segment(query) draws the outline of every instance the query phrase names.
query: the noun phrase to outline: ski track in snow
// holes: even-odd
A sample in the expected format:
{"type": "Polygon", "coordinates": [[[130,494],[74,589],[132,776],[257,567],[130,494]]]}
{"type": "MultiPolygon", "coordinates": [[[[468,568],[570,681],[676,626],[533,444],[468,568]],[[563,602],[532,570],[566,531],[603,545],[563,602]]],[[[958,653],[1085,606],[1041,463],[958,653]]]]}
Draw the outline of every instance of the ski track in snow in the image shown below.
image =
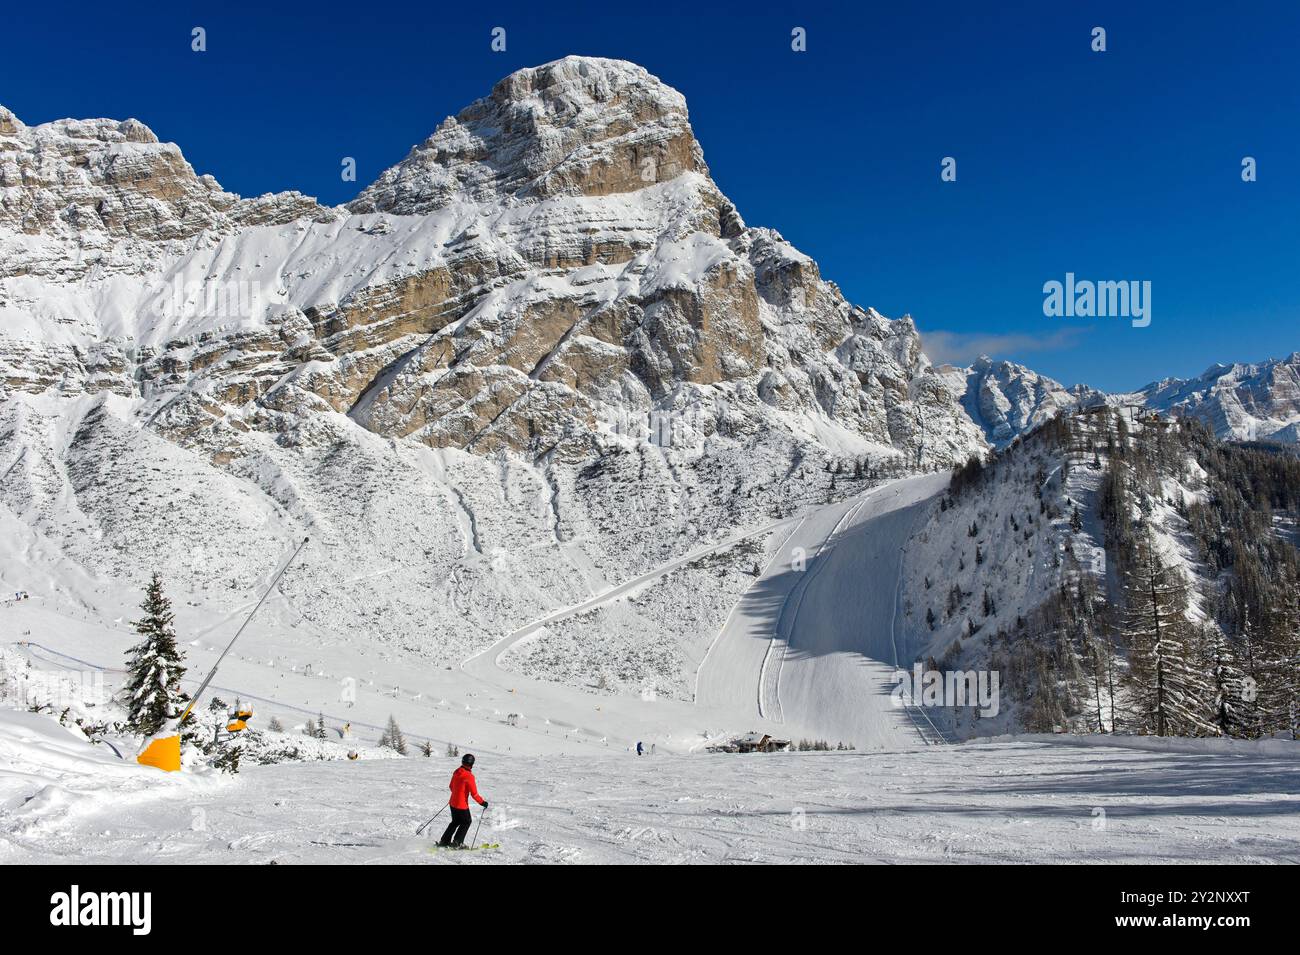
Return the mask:
{"type": "Polygon", "coordinates": [[[859,749],[886,750],[909,749],[930,741],[907,708],[895,706],[890,696],[897,660],[894,631],[900,555],[921,507],[947,484],[947,475],[929,475],[886,483],[855,498],[813,511],[782,546],[779,555],[741,600],[701,669],[697,700],[702,704],[748,713],[754,722],[771,721],[782,736],[851,743],[859,749]]]}
{"type": "MultiPolygon", "coordinates": [[[[943,481],[942,475],[904,479],[750,533],[774,533],[767,568],[738,602],[698,671],[697,703],[604,696],[499,671],[495,659],[530,629],[522,628],[456,670],[413,671],[401,657],[361,655],[346,647],[313,649],[316,670],[285,669],[305,648],[263,642],[259,656],[231,655],[217,679],[223,695],[241,693],[266,701],[262,718],[337,709],[337,673],[357,672],[365,691],[345,714],[367,738],[394,712],[413,746],[423,739],[450,739],[478,751],[480,789],[493,805],[478,841],[501,843],[501,849],[464,855],[426,851],[446,823],[440,819],[419,839],[413,831],[443,804],[454,759],[441,755],[246,766],[236,778],[207,773],[169,777],[114,758],[37,714],[9,714],[49,724],[0,735],[0,862],[416,864],[758,862],[1300,862],[1300,765],[1290,751],[1148,751],[1108,740],[1027,739],[958,746],[928,747],[915,713],[892,706],[885,683],[911,635],[897,631],[901,545],[943,481]],[[747,729],[855,742],[857,752],[743,755],[692,753],[713,738],[747,729]],[[789,645],[778,668],[782,724],[758,718],[760,675],[775,632],[789,645]],[[659,743],[658,755],[637,758],[629,751],[636,738],[659,743]],[[802,574],[791,567],[795,546],[814,556],[802,574]],[[522,713],[516,727],[501,718],[510,709],[522,713]]],[[[20,634],[34,627],[33,644],[18,647],[38,664],[101,667],[111,676],[132,634],[34,600],[3,610],[20,634]]],[[[559,614],[614,599],[700,554],[696,550],[559,614]]],[[[216,648],[189,643],[195,681],[216,648]]]]}
{"type": "Polygon", "coordinates": [[[1018,741],[898,752],[757,755],[489,757],[477,766],[480,789],[491,804],[478,841],[501,843],[501,850],[468,854],[427,852],[445,825],[445,813],[419,838],[413,833],[443,802],[454,760],[445,758],[252,766],[221,785],[175,787],[175,798],[102,800],[59,826],[6,830],[0,842],[0,862],[458,864],[529,863],[743,863],[1300,862],[1300,797],[1294,795],[1298,763],[1288,756],[1165,753],[1063,742],[1018,741]]]}

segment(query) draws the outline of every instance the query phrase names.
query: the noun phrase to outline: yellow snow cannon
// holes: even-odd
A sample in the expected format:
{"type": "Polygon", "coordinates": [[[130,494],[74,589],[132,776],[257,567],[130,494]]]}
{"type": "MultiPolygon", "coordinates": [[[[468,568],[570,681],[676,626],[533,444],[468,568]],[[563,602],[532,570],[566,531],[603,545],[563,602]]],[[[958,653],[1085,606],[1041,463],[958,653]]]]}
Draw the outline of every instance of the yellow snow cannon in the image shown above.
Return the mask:
{"type": "Polygon", "coordinates": [[[253,712],[251,707],[240,706],[233,710],[228,715],[229,722],[226,727],[227,731],[233,734],[240,732],[247,728],[247,722],[253,717],[253,712]]]}
{"type": "Polygon", "coordinates": [[[148,739],[137,757],[137,762],[142,765],[151,766],[167,772],[175,772],[181,770],[181,755],[180,750],[179,721],[170,722],[161,730],[148,739]]]}
{"type": "MultiPolygon", "coordinates": [[[[305,537],[275,575],[259,600],[220,655],[179,718],[148,740],[137,758],[139,764],[152,766],[170,772],[181,771],[179,728],[190,716],[194,706],[215,675],[221,663],[279,580],[310,540],[305,537]]],[[[236,720],[241,730],[246,728],[246,720],[241,720],[237,712],[236,720]]],[[[252,717],[251,708],[246,715],[252,717]]],[[[227,728],[233,731],[231,723],[227,728]]]]}

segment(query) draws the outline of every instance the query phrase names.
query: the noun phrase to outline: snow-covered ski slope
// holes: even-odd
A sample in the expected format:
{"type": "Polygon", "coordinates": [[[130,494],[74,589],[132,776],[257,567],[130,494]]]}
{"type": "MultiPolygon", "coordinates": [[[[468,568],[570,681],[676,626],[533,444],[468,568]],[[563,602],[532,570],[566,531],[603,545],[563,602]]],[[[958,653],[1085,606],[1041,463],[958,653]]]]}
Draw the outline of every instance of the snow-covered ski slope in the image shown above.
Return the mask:
{"type": "Polygon", "coordinates": [[[1300,862],[1300,797],[1294,796],[1297,760],[1283,755],[1152,752],[1120,747],[1075,745],[1065,739],[935,747],[888,753],[653,756],[608,753],[591,756],[482,756],[475,768],[481,793],[492,803],[478,839],[502,845],[491,853],[428,853],[444,826],[445,813],[419,838],[414,830],[445,802],[447,781],[458,760],[439,755],[402,760],[338,761],[248,767],[235,777],[164,780],[149,798],[140,792],[140,771],[62,778],[28,814],[7,818],[0,836],[0,864],[60,862],[238,864],[297,863],[478,865],[500,863],[981,863],[1300,862]],[[89,801],[91,783],[103,798],[89,801]]]}
{"type": "Polygon", "coordinates": [[[858,497],[812,511],[791,533],[766,571],[738,604],[700,669],[697,700],[703,705],[726,708],[774,723],[780,736],[850,743],[859,749],[905,749],[933,741],[936,736],[921,714],[895,705],[890,695],[895,667],[910,660],[896,626],[901,555],[924,503],[945,488],[948,475],[928,475],[890,482],[858,497]]]}
{"type": "MultiPolygon", "coordinates": [[[[1146,751],[1107,740],[1034,739],[930,747],[880,685],[909,633],[894,629],[901,542],[944,479],[930,476],[889,483],[852,499],[816,508],[783,526],[756,528],[770,541],[765,570],[735,609],[699,673],[699,703],[608,695],[501,671],[490,652],[451,669],[420,667],[398,650],[324,641],[309,625],[251,629],[215,681],[219,696],[256,701],[255,727],[277,715],[289,730],[322,712],[332,734],[346,721],[359,748],[373,742],[390,712],[399,720],[415,755],[402,759],[245,765],[238,776],[157,774],[83,742],[48,716],[8,711],[0,741],[0,863],[95,862],[419,864],[721,862],[1300,862],[1300,765],[1293,754],[1245,744],[1229,750],[1146,751]],[[480,789],[493,805],[480,838],[503,846],[490,854],[430,854],[413,830],[441,806],[455,759],[444,756],[446,741],[477,752],[480,789]],[[856,743],[857,753],[739,755],[701,753],[703,744],[746,729],[856,743]],[[774,681],[780,712],[758,717],[765,656],[772,673],[772,632],[787,641],[774,681]],[[340,681],[356,678],[355,701],[341,699],[340,681]],[[656,745],[656,756],[635,757],[635,740],[656,745]],[[804,571],[792,569],[793,547],[807,551],[804,571]],[[439,744],[427,759],[414,748],[428,738],[439,744]],[[836,692],[810,694],[815,682],[836,692]]],[[[41,670],[101,671],[111,693],[130,642],[130,608],[123,595],[95,594],[96,602],[63,607],[41,595],[0,609],[6,641],[41,670]]],[[[207,617],[205,608],[178,600],[179,626],[188,635],[189,687],[193,687],[237,621],[207,617]]],[[[604,599],[623,599],[617,585],[604,599]]]]}
{"type": "MultiPolygon", "coordinates": [[[[697,701],[603,693],[501,670],[497,658],[541,624],[603,602],[620,600],[711,548],[697,548],[566,610],[506,635],[496,646],[455,668],[431,668],[394,647],[363,647],[288,616],[284,602],[274,595],[221,669],[211,693],[256,704],[262,726],[274,716],[288,727],[321,715],[335,728],[349,722],[356,740],[374,742],[390,714],[396,716],[413,744],[425,739],[493,752],[537,754],[631,749],[637,741],[680,754],[750,730],[851,742],[860,748],[904,748],[922,744],[907,713],[891,707],[883,682],[895,660],[892,644],[898,557],[914,503],[937,491],[941,478],[923,477],[889,484],[848,500],[811,508],[802,516],[761,525],[745,533],[768,541],[766,569],[735,608],[697,673],[697,701]],[[760,711],[758,702],[765,673],[783,704],[760,711]],[[778,631],[791,645],[785,660],[773,656],[771,634],[778,631]],[[790,569],[795,548],[803,548],[807,562],[804,574],[790,569]],[[836,692],[816,693],[818,682],[836,692]]],[[[134,642],[132,594],[96,589],[76,604],[64,604],[55,593],[3,609],[4,634],[36,667],[101,673],[110,691],[120,679],[127,648],[134,642]]],[[[185,685],[194,689],[242,617],[178,596],[176,607],[189,669],[185,685]]]]}

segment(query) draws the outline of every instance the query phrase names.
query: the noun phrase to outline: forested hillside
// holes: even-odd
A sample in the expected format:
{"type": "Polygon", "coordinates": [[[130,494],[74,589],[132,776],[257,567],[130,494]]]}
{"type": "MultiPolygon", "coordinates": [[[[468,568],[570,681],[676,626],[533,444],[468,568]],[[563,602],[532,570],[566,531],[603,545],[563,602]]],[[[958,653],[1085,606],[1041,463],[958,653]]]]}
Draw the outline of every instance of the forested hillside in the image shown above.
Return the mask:
{"type": "Polygon", "coordinates": [[[1100,407],[1056,418],[983,462],[975,459],[954,471],[952,484],[908,549],[905,602],[916,657],[936,670],[987,669],[1000,673],[1004,707],[994,720],[980,720],[973,710],[953,710],[949,718],[959,736],[1015,730],[1251,737],[1297,734],[1300,687],[1300,568],[1296,532],[1300,503],[1300,462],[1294,456],[1218,441],[1205,424],[1189,418],[1168,419],[1135,409],[1100,407]]]}

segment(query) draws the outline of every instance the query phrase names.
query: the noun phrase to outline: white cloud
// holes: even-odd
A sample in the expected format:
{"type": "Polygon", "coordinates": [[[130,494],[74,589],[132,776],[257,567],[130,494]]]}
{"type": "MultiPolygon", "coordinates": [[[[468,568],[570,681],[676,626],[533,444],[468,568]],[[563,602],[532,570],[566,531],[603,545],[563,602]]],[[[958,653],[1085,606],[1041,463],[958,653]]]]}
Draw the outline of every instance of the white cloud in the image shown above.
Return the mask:
{"type": "Polygon", "coordinates": [[[1002,358],[1015,354],[1063,350],[1075,347],[1081,335],[1091,329],[1083,326],[1066,326],[1048,335],[1035,335],[1019,333],[997,334],[952,332],[940,330],[920,333],[924,352],[936,364],[968,365],[981,355],[1002,358]]]}

